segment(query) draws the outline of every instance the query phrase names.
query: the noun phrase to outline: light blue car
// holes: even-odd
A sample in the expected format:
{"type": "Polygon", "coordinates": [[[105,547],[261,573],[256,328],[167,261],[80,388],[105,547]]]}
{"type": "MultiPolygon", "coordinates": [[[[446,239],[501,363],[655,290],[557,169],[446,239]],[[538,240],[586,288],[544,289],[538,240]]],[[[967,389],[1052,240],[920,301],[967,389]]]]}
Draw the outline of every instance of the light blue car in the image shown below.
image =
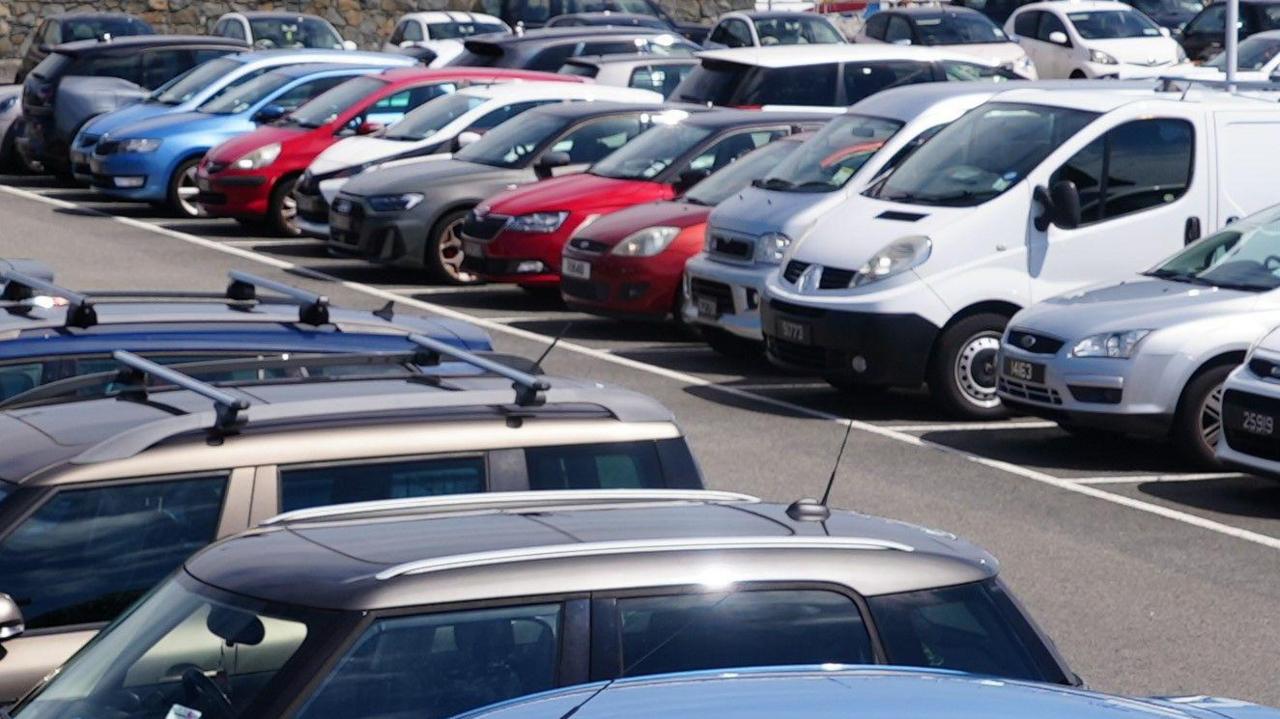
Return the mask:
{"type": "Polygon", "coordinates": [[[370,65],[383,63],[387,66],[409,66],[415,64],[414,59],[388,53],[356,52],[332,50],[291,49],[252,52],[229,55],[202,64],[162,86],[144,100],[101,115],[85,123],[74,139],[71,148],[72,171],[77,180],[87,184],[91,181],[88,158],[101,135],[134,123],[162,115],[189,112],[214,97],[275,68],[304,63],[342,63],[370,65]]]}
{"type": "MultiPolygon", "coordinates": [[[[460,715],[454,719],[653,719],[784,719],[1220,719],[1280,719],[1280,710],[1236,700],[1211,697],[1132,698],[1101,694],[1063,686],[985,677],[939,670],[825,665],[819,667],[765,668],[674,674],[600,682],[528,696],[460,715]]],[[[517,683],[516,672],[504,667],[517,683]]]]}
{"type": "Polygon", "coordinates": [[[89,159],[92,189],[116,199],[148,202],[168,208],[182,217],[199,217],[202,213],[194,199],[198,192],[196,177],[197,165],[209,149],[239,135],[253,131],[260,125],[278,120],[316,96],[356,76],[376,73],[386,69],[387,64],[365,65],[307,63],[277,68],[256,77],[210,99],[191,112],[163,115],[122,127],[100,136],[89,159]]]}

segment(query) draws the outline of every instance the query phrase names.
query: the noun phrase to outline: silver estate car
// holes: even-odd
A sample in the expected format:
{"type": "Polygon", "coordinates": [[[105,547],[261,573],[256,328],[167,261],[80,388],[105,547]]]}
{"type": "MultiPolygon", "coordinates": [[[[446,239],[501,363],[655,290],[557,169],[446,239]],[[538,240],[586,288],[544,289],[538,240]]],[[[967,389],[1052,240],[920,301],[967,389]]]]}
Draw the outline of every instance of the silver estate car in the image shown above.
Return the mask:
{"type": "Polygon", "coordinates": [[[1205,466],[1216,466],[1215,447],[1222,430],[1222,385],[1228,374],[1243,361],[1248,348],[1280,322],[1280,235],[1280,207],[1256,214],[1194,243],[1151,270],[1120,283],[1088,288],[1038,303],[1012,317],[1003,339],[999,357],[998,394],[1008,407],[1056,421],[1068,431],[1090,431],[1170,438],[1187,459],[1205,466]]]}

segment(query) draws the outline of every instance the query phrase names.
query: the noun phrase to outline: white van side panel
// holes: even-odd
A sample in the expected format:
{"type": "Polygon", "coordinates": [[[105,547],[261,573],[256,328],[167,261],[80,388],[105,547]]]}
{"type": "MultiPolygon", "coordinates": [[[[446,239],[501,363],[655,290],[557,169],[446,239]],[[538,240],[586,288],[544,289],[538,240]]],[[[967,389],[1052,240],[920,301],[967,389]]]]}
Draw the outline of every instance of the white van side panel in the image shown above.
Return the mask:
{"type": "Polygon", "coordinates": [[[1241,218],[1280,201],[1275,185],[1277,165],[1276,152],[1280,145],[1280,114],[1273,109],[1255,111],[1235,110],[1214,113],[1214,129],[1218,175],[1218,186],[1213,222],[1205,228],[1205,234],[1214,231],[1232,220],[1241,218]]]}

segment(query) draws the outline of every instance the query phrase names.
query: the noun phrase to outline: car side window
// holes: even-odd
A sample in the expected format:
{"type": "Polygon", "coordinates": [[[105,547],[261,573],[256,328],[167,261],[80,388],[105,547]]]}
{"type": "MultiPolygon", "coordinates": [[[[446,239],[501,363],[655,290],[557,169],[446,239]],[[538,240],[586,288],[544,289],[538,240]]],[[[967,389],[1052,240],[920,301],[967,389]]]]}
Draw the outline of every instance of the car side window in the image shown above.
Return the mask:
{"type": "Polygon", "coordinates": [[[215,539],[228,475],[219,474],[58,491],[0,542],[0,590],[11,595],[23,610],[28,630],[103,622],[111,620],[196,551],[215,539]]]}
{"type": "Polygon", "coordinates": [[[192,51],[183,49],[177,50],[159,50],[143,53],[141,80],[137,83],[145,88],[153,90],[193,66],[194,60],[192,51]]]}
{"type": "Polygon", "coordinates": [[[942,60],[940,63],[947,81],[959,81],[992,80],[996,81],[1018,79],[1015,74],[1004,68],[968,62],[951,60],[942,60]]]}
{"type": "Polygon", "coordinates": [[[768,143],[777,138],[788,134],[786,130],[778,129],[776,130],[761,130],[739,133],[728,136],[708,147],[688,163],[686,169],[711,173],[716,172],[733,162],[743,155],[768,143]]]}
{"type": "Polygon", "coordinates": [[[837,663],[865,664],[875,662],[870,637],[859,608],[849,596],[826,590],[783,589],[621,598],[617,600],[623,677],[719,668],[837,663]]]}
{"type": "Polygon", "coordinates": [[[536,107],[554,103],[559,101],[547,99],[510,104],[487,113],[472,123],[467,129],[471,131],[486,131],[493,128],[511,118],[536,107]]]}
{"type": "Polygon", "coordinates": [[[350,79],[349,75],[336,77],[320,78],[300,83],[276,97],[272,103],[290,111],[294,110],[320,94],[350,79]]]}
{"type": "Polygon", "coordinates": [[[660,93],[667,98],[692,70],[693,64],[672,64],[670,65],[652,65],[638,66],[632,70],[628,83],[628,87],[655,91],[660,93]]]}
{"type": "Polygon", "coordinates": [[[750,30],[746,22],[738,19],[728,19],[725,24],[728,41],[723,44],[731,48],[738,47],[749,47],[754,44],[752,38],[750,30]]]}
{"type": "Polygon", "coordinates": [[[885,35],[889,18],[889,15],[882,13],[877,13],[866,21],[866,36],[876,39],[883,40],[885,35]]]}
{"type": "Polygon", "coordinates": [[[593,163],[605,157],[622,146],[646,128],[636,116],[602,118],[587,122],[574,128],[564,135],[552,145],[551,151],[568,153],[572,164],[593,163]]]}
{"type": "Polygon", "coordinates": [[[1185,29],[1185,34],[1210,34],[1215,35],[1224,34],[1226,29],[1225,4],[1219,3],[1208,7],[1189,23],[1185,29]]]}
{"type": "Polygon", "coordinates": [[[934,71],[931,63],[920,61],[885,61],[847,63],[844,67],[844,82],[847,102],[851,104],[882,90],[892,87],[934,81],[934,71]]]}
{"type": "Polygon", "coordinates": [[[552,689],[557,685],[563,620],[560,603],[541,604],[376,619],[329,674],[297,715],[297,719],[328,719],[345,716],[443,718],[495,702],[552,689]]]}
{"type": "Polygon", "coordinates": [[[721,45],[729,46],[730,39],[728,34],[727,21],[723,21],[716,25],[708,36],[708,40],[712,43],[717,43],[721,45]]]}
{"type": "Polygon", "coordinates": [[[365,121],[389,124],[398,120],[411,110],[433,99],[454,92],[457,88],[456,83],[437,83],[412,88],[390,95],[379,100],[361,116],[357,116],[349,123],[353,129],[365,121]]]}
{"type": "Polygon", "coordinates": [[[534,447],[525,450],[530,490],[581,489],[658,488],[667,486],[656,442],[650,441],[637,441],[599,444],[534,447]]]}
{"type": "MultiPolygon", "coordinates": [[[[1037,39],[1046,42],[1051,42],[1050,35],[1054,32],[1060,32],[1067,34],[1066,26],[1060,18],[1055,14],[1051,12],[1041,12],[1038,30],[1037,39]]],[[[1067,45],[1070,46],[1069,40],[1067,45]]]]}
{"type": "Polygon", "coordinates": [[[909,44],[913,41],[913,33],[909,22],[905,18],[895,15],[890,17],[884,38],[886,42],[909,44]]]}
{"type": "Polygon", "coordinates": [[[1020,13],[1014,20],[1014,33],[1021,38],[1036,39],[1037,37],[1040,12],[1035,10],[1020,13]]]}
{"type": "Polygon", "coordinates": [[[1052,175],[1051,183],[1067,180],[1075,183],[1081,196],[1082,224],[1100,222],[1176,201],[1186,192],[1192,177],[1194,141],[1194,131],[1189,123],[1181,119],[1158,118],[1129,122],[1112,129],[1077,153],[1052,175]]]}
{"type": "Polygon", "coordinates": [[[287,511],[325,505],[389,499],[483,492],[485,488],[486,466],[484,455],[473,456],[400,459],[390,460],[383,459],[329,464],[284,466],[279,468],[280,511],[287,511]]]}
{"type": "Polygon", "coordinates": [[[405,25],[402,41],[419,42],[425,40],[421,24],[415,20],[410,20],[405,25]]]}
{"type": "Polygon", "coordinates": [[[39,362],[30,363],[8,364],[0,368],[0,400],[4,400],[30,390],[45,383],[46,369],[45,363],[39,362]]]}
{"type": "Polygon", "coordinates": [[[550,16],[550,0],[523,0],[520,6],[520,10],[516,18],[516,20],[529,24],[541,24],[546,22],[550,16]]]}

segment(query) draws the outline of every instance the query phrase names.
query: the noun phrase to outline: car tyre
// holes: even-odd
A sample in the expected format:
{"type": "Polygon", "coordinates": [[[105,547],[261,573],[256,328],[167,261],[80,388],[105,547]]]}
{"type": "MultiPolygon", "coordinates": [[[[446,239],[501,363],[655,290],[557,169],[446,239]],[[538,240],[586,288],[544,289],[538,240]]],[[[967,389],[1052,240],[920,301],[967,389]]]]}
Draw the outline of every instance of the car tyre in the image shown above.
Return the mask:
{"type": "Polygon", "coordinates": [[[287,237],[298,237],[301,233],[297,225],[297,205],[296,200],[293,196],[293,190],[298,180],[297,176],[283,178],[273,190],[269,199],[267,219],[267,225],[276,234],[287,237]]]}
{"type": "Polygon", "coordinates": [[[996,365],[1000,339],[1008,320],[1005,315],[994,313],[979,313],[965,318],[944,329],[937,341],[929,366],[927,379],[932,396],[947,413],[962,419],[987,420],[1002,418],[1008,414],[995,393],[998,369],[996,365]]]}
{"type": "Polygon", "coordinates": [[[710,346],[712,350],[722,355],[738,359],[752,359],[760,357],[764,350],[764,343],[740,337],[720,328],[703,326],[699,328],[703,340],[710,346]]]}
{"type": "Polygon", "coordinates": [[[428,234],[424,263],[432,279],[442,284],[457,285],[476,284],[480,279],[461,268],[463,256],[460,230],[470,208],[449,211],[436,222],[428,234]]]}
{"type": "Polygon", "coordinates": [[[166,207],[179,217],[191,219],[207,216],[204,211],[195,201],[195,197],[198,193],[198,188],[196,182],[196,172],[201,158],[197,157],[186,160],[180,164],[171,177],[168,184],[166,207]]]}
{"type": "Polygon", "coordinates": [[[1227,376],[1234,368],[1234,362],[1216,365],[1202,371],[1190,380],[1184,389],[1175,414],[1171,437],[1178,452],[1186,459],[1206,469],[1221,467],[1216,457],[1216,445],[1222,429],[1222,404],[1223,384],[1227,376]]]}

